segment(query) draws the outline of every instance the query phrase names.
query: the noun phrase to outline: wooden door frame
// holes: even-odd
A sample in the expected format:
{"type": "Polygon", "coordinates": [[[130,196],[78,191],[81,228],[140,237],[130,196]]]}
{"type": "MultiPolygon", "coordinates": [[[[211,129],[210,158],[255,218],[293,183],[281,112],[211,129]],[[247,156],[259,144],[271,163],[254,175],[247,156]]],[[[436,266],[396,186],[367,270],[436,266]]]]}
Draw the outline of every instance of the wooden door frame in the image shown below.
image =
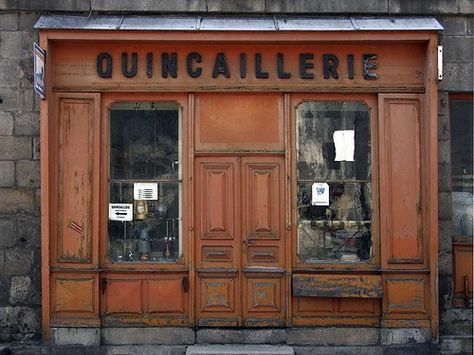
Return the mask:
{"type": "MultiPolygon", "coordinates": [[[[161,277],[184,277],[190,281],[193,255],[191,247],[192,241],[192,230],[191,226],[193,193],[192,192],[192,157],[190,153],[192,141],[192,100],[189,93],[146,93],[135,92],[131,93],[102,93],[102,99],[100,123],[101,128],[100,141],[101,152],[100,203],[100,220],[105,222],[108,218],[108,203],[109,147],[109,109],[115,103],[134,102],[176,103],[179,108],[179,118],[181,122],[181,132],[182,192],[182,236],[182,256],[176,263],[145,263],[129,264],[107,263],[106,259],[108,242],[107,223],[103,222],[100,225],[100,253],[99,261],[101,277],[101,285],[109,279],[113,279],[120,276],[132,279],[143,278],[152,273],[160,273],[161,277]]],[[[174,325],[186,325],[190,324],[193,305],[193,287],[188,287],[187,302],[185,306],[186,319],[177,320],[174,325]]],[[[102,294],[101,296],[100,315],[105,316],[106,303],[102,294]]],[[[168,321],[153,320],[149,325],[161,325],[172,324],[168,321]]],[[[147,295],[142,295],[146,299],[147,295]]]]}
{"type": "MultiPolygon", "coordinates": [[[[236,274],[237,281],[234,285],[232,291],[234,295],[233,303],[237,321],[237,326],[241,327],[253,323],[257,326],[285,326],[288,317],[287,313],[291,295],[287,280],[289,272],[286,268],[288,264],[289,254],[286,249],[287,239],[286,221],[285,217],[287,206],[286,201],[285,156],[281,154],[255,153],[232,153],[228,152],[223,154],[200,154],[196,159],[194,175],[196,176],[194,190],[198,193],[195,197],[197,202],[201,203],[199,191],[203,183],[200,172],[202,168],[201,164],[209,166],[231,166],[234,186],[227,187],[233,194],[231,217],[235,226],[233,230],[235,237],[232,243],[236,249],[234,253],[237,259],[233,264],[233,268],[225,271],[215,268],[203,268],[199,257],[201,253],[195,248],[202,244],[195,240],[194,259],[201,264],[195,264],[195,280],[199,279],[197,274],[201,274],[203,279],[207,277],[223,278],[230,274],[236,274]],[[282,268],[275,268],[274,272],[269,274],[269,270],[264,270],[260,267],[245,266],[249,245],[244,243],[247,239],[245,235],[247,229],[244,208],[248,204],[247,197],[248,188],[243,185],[248,184],[246,174],[246,164],[267,165],[273,165],[278,167],[278,178],[281,184],[272,185],[278,189],[278,216],[279,243],[280,247],[278,259],[283,259],[278,263],[282,268]],[[278,278],[277,274],[282,274],[279,291],[275,296],[279,298],[283,316],[280,322],[273,322],[269,319],[248,318],[244,316],[248,313],[247,301],[248,297],[248,288],[250,284],[245,282],[251,279],[267,277],[271,280],[278,278]]],[[[196,283],[195,296],[195,305],[202,304],[201,286],[196,283]]],[[[209,318],[211,326],[231,326],[233,325],[209,318]]],[[[195,205],[195,220],[202,211],[201,205],[195,205]]],[[[196,225],[195,237],[199,237],[201,223],[196,225]]],[[[196,311],[194,322],[197,326],[201,323],[196,311]]],[[[205,327],[208,323],[203,323],[205,327]]]]}
{"type": "MultiPolygon", "coordinates": [[[[190,124],[188,116],[188,95],[180,93],[135,93],[104,93],[102,96],[101,119],[101,157],[100,220],[105,222],[108,218],[108,197],[109,153],[109,110],[114,103],[135,102],[176,103],[180,109],[179,118],[181,120],[182,160],[182,206],[188,206],[190,193],[188,183],[190,179],[189,174],[189,157],[187,153],[189,149],[190,124]]],[[[157,271],[161,270],[182,272],[188,270],[189,260],[189,222],[190,208],[183,208],[182,213],[183,227],[182,225],[183,237],[183,253],[182,258],[175,263],[152,263],[146,264],[141,263],[133,264],[133,269],[137,271],[150,270],[157,271]]],[[[101,241],[100,246],[100,266],[106,271],[112,271],[129,270],[132,265],[114,263],[114,264],[107,263],[105,259],[107,252],[108,238],[107,227],[107,223],[101,223],[100,230],[101,241]]]]}

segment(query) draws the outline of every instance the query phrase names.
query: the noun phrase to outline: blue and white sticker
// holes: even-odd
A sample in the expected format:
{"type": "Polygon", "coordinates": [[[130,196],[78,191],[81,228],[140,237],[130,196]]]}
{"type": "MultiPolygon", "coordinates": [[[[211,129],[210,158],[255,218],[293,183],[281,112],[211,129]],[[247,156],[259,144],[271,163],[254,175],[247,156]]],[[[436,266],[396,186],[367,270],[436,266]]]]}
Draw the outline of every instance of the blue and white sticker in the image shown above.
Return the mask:
{"type": "Polygon", "coordinates": [[[329,206],[329,185],[326,183],[313,183],[312,188],[312,205],[315,206],[329,206]]]}

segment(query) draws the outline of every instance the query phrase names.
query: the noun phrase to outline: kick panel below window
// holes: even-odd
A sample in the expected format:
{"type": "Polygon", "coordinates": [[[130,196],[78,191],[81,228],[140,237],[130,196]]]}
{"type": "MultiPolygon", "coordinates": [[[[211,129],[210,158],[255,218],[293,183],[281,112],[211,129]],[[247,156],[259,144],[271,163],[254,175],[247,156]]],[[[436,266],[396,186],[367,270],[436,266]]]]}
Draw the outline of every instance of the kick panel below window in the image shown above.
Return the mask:
{"type": "Polygon", "coordinates": [[[363,102],[344,102],[305,102],[299,105],[297,112],[297,177],[298,255],[304,263],[324,262],[355,262],[368,261],[372,255],[372,205],[370,120],[368,107],[363,102]]]}
{"type": "Polygon", "coordinates": [[[181,193],[182,189],[180,160],[181,154],[180,136],[181,132],[179,112],[177,105],[164,103],[138,102],[134,103],[118,103],[113,105],[110,111],[109,132],[110,147],[109,190],[108,259],[115,263],[140,262],[144,263],[157,262],[175,262],[182,255],[181,224],[181,193]]]}

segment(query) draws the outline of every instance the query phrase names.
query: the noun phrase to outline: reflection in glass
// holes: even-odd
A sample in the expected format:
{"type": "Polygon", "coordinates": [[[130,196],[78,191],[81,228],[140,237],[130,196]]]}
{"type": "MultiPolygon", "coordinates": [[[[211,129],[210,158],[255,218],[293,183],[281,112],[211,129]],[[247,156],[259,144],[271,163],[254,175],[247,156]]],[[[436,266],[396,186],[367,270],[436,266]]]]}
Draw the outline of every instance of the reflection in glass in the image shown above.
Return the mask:
{"type": "Polygon", "coordinates": [[[298,188],[298,227],[299,243],[298,248],[300,257],[307,262],[319,260],[329,260],[352,261],[369,260],[371,253],[371,215],[370,202],[371,190],[370,183],[329,183],[330,191],[330,206],[312,206],[311,196],[312,192],[310,183],[299,183],[298,188]]]}
{"type": "Polygon", "coordinates": [[[138,109],[115,109],[111,110],[110,133],[110,179],[176,179],[178,166],[178,110],[174,109],[157,109],[155,103],[151,109],[146,103],[139,103],[138,109]]]}
{"type": "Polygon", "coordinates": [[[133,200],[133,183],[111,183],[110,200],[116,203],[128,203],[134,201],[133,221],[124,222],[118,221],[109,221],[109,234],[110,250],[109,257],[116,261],[142,261],[165,262],[175,260],[179,257],[179,240],[180,216],[179,195],[180,183],[159,183],[161,193],[158,201],[147,200],[133,200]],[[166,205],[166,211],[162,207],[166,205]]]}
{"type": "Polygon", "coordinates": [[[129,204],[133,209],[133,220],[121,221],[109,220],[108,227],[109,242],[108,249],[108,257],[113,262],[174,262],[180,258],[182,250],[181,233],[181,192],[182,188],[180,162],[180,124],[178,107],[172,104],[137,103],[129,104],[120,103],[113,106],[110,112],[110,160],[109,203],[116,204],[120,203],[129,204]],[[147,189],[155,190],[155,195],[149,191],[136,192],[145,182],[147,189]]]}
{"type": "Polygon", "coordinates": [[[361,102],[305,102],[299,106],[297,114],[297,162],[298,184],[297,198],[298,228],[298,255],[305,262],[356,262],[369,260],[372,255],[371,161],[370,116],[367,107],[361,102]],[[317,203],[312,194],[313,183],[327,183],[329,187],[329,203],[317,203]]]}
{"type": "Polygon", "coordinates": [[[366,106],[360,102],[305,102],[299,106],[297,122],[297,171],[299,180],[343,180],[347,179],[370,180],[371,168],[370,141],[370,124],[369,113],[366,106]],[[354,161],[336,161],[336,147],[333,134],[337,131],[354,131],[354,161]]]}
{"type": "Polygon", "coordinates": [[[452,175],[452,195],[453,225],[454,235],[459,236],[473,236],[473,180],[473,103],[472,99],[451,99],[450,104],[451,132],[452,175]]]}

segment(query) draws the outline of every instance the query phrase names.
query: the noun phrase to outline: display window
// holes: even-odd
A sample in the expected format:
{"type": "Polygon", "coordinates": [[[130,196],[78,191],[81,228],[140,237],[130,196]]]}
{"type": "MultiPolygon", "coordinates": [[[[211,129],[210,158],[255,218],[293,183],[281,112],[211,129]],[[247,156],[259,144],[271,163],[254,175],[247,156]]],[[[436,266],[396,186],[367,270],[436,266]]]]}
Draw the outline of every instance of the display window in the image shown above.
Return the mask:
{"type": "Polygon", "coordinates": [[[458,307],[468,307],[472,305],[473,257],[473,94],[454,94],[449,97],[450,121],[451,157],[451,191],[453,251],[454,296],[453,304],[458,307]]]}
{"type": "Polygon", "coordinates": [[[452,171],[452,199],[453,221],[453,235],[458,236],[473,237],[473,232],[473,98],[469,95],[452,95],[449,102],[450,113],[452,171]]]}
{"type": "Polygon", "coordinates": [[[301,103],[297,110],[296,136],[297,148],[297,215],[298,255],[305,263],[328,262],[357,262],[369,260],[373,254],[372,235],[372,208],[370,114],[363,102],[337,101],[313,101],[301,103]]]}
{"type": "Polygon", "coordinates": [[[109,185],[108,258],[112,263],[167,263],[174,262],[182,256],[182,179],[181,114],[177,105],[170,103],[137,102],[133,103],[115,103],[110,107],[109,112],[109,185]]]}

